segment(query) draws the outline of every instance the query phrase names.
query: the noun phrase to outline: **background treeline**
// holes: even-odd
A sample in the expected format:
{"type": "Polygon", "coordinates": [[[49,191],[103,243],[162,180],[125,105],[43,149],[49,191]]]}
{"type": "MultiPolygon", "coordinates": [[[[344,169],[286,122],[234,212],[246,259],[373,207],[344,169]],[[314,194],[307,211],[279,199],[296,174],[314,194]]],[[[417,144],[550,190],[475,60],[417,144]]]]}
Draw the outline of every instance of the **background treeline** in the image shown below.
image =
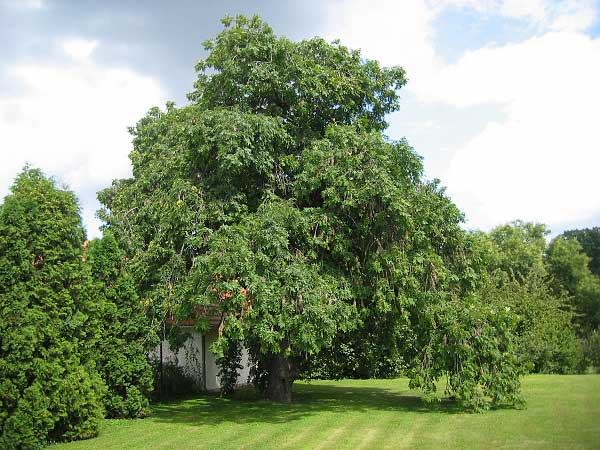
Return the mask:
{"type": "MultiPolygon", "coordinates": [[[[498,227],[487,233],[478,231],[470,233],[473,268],[477,271],[475,295],[484,303],[515,312],[516,355],[532,372],[566,374],[593,371],[600,366],[600,237],[600,228],[566,231],[548,242],[546,238],[550,232],[545,225],[516,221],[498,227]]],[[[394,377],[403,373],[407,366],[393,336],[393,328],[380,326],[388,319],[386,314],[365,316],[360,327],[347,335],[340,335],[333,346],[304,364],[303,375],[307,378],[353,378],[394,377]]]]}

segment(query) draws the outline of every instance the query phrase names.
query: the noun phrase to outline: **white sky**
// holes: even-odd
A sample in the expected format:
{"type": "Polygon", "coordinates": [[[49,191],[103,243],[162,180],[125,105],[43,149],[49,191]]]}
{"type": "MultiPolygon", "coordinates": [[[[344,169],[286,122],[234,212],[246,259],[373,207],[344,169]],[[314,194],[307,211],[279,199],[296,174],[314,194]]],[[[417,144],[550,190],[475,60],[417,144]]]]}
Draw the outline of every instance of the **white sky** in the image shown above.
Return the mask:
{"type": "MultiPolygon", "coordinates": [[[[547,223],[554,231],[593,225],[600,221],[600,201],[597,172],[600,165],[600,86],[600,44],[597,1],[501,0],[434,0],[372,1],[316,2],[319,21],[297,20],[275,28],[278,33],[299,36],[320,35],[363,50],[365,56],[378,59],[385,65],[401,65],[407,69],[410,82],[402,93],[402,110],[391,117],[390,137],[406,137],[425,158],[427,176],[440,178],[455,202],[467,215],[467,227],[487,229],[516,218],[547,223]]],[[[126,131],[153,105],[163,105],[168,98],[180,98],[191,89],[194,60],[182,61],[183,69],[174,63],[166,70],[152,69],[151,59],[159,57],[152,47],[144,48],[143,39],[134,44],[110,37],[110,19],[93,17],[95,26],[48,31],[36,41],[36,27],[30,25],[59,10],[55,4],[41,0],[25,2],[0,0],[0,13],[27,24],[30,28],[14,26],[8,53],[0,62],[0,195],[5,195],[12,180],[27,161],[67,184],[79,195],[89,236],[98,236],[95,193],[116,178],[129,176],[130,137],[126,131]],[[107,62],[106,54],[115,54],[133,45],[144,64],[125,58],[107,62]],[[185,92],[175,92],[181,83],[176,70],[188,70],[190,82],[185,92]]],[[[177,17],[173,18],[165,31],[177,34],[177,17]]],[[[214,11],[213,23],[227,11],[214,11]]],[[[253,6],[262,14],[260,2],[253,6]]],[[[165,15],[157,11],[155,21],[165,15]]],[[[287,6],[280,6],[282,18],[287,6]]]]}

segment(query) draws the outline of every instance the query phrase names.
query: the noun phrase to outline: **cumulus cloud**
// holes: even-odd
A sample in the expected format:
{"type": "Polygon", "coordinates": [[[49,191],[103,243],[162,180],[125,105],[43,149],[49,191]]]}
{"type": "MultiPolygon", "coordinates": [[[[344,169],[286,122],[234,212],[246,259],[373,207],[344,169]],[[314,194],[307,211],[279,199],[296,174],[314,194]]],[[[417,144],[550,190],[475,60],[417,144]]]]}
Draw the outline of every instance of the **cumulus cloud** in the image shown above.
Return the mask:
{"type": "Polygon", "coordinates": [[[466,214],[469,227],[488,229],[500,223],[519,218],[553,224],[582,222],[600,212],[600,199],[597,195],[597,169],[600,165],[600,138],[597,133],[597,106],[600,102],[600,90],[596,87],[600,76],[600,39],[594,39],[584,32],[597,21],[596,4],[590,1],[502,0],[483,2],[472,0],[454,0],[422,1],[412,0],[400,3],[372,2],[355,4],[348,13],[339,10],[332,17],[333,28],[350,46],[362,47],[368,56],[380,59],[386,64],[399,64],[407,68],[411,81],[406,90],[419,104],[428,105],[435,115],[435,105],[463,110],[484,105],[493,107],[498,113],[464,142],[451,149],[454,155],[442,178],[451,196],[466,214]],[[466,53],[454,63],[446,64],[436,51],[434,21],[447,7],[475,9],[479,14],[518,19],[532,30],[531,37],[520,42],[499,46],[490,46],[466,53]]]}
{"type": "Polygon", "coordinates": [[[34,64],[16,64],[7,67],[8,76],[20,84],[19,95],[0,97],[0,149],[2,161],[0,168],[0,196],[4,196],[18,171],[28,162],[65,183],[78,194],[82,202],[84,218],[90,235],[96,235],[98,222],[93,219],[96,207],[95,191],[110,184],[112,179],[130,175],[128,155],[131,145],[127,127],[133,125],[151,106],[164,103],[165,95],[158,81],[125,68],[106,68],[93,63],[92,52],[99,42],[80,39],[70,39],[57,44],[71,59],[66,63],[58,65],[34,64]]]}
{"type": "Polygon", "coordinates": [[[430,5],[436,13],[450,7],[469,8],[487,16],[496,15],[527,21],[529,26],[543,30],[555,30],[582,31],[592,26],[596,19],[598,6],[594,0],[488,0],[484,1],[478,0],[431,0],[430,5]]]}
{"type": "Polygon", "coordinates": [[[600,199],[597,194],[597,169],[600,165],[600,139],[597,133],[597,110],[600,98],[597,82],[600,77],[600,42],[581,33],[549,33],[517,44],[478,50],[465,56],[455,64],[444,69],[423,93],[423,98],[463,107],[486,102],[495,103],[507,113],[505,121],[488,123],[484,129],[457,151],[445,178],[450,193],[465,210],[472,226],[488,228],[498,223],[518,218],[542,221],[550,224],[571,221],[585,220],[600,211],[600,199]]]}
{"type": "Polygon", "coordinates": [[[555,31],[581,31],[590,27],[596,19],[597,11],[597,6],[593,0],[563,0],[555,1],[533,0],[524,1],[522,0],[503,0],[499,6],[501,13],[509,17],[522,18],[531,20],[537,27],[548,28],[555,31]]]}
{"type": "Polygon", "coordinates": [[[71,39],[67,39],[61,42],[60,45],[63,51],[68,55],[74,59],[80,61],[87,61],[90,57],[98,45],[98,40],[89,40],[78,38],[73,38],[71,39]]]}
{"type": "Polygon", "coordinates": [[[401,2],[393,0],[367,1],[353,0],[327,3],[328,29],[324,37],[330,40],[338,38],[346,45],[352,48],[360,48],[366,57],[380,61],[384,66],[401,65],[408,71],[409,76],[417,82],[422,77],[429,76],[439,70],[441,66],[433,46],[433,42],[435,34],[432,23],[437,13],[437,9],[431,8],[424,0],[406,0],[401,2]]]}

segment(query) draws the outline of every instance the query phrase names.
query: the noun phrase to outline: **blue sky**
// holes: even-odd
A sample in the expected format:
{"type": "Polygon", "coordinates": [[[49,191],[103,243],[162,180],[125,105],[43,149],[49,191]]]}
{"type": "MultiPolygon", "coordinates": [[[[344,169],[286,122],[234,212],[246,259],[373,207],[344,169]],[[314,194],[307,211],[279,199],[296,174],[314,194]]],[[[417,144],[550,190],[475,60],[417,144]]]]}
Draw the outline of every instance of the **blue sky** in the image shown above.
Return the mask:
{"type": "Polygon", "coordinates": [[[364,57],[380,60],[384,65],[401,65],[408,71],[409,83],[401,92],[402,109],[389,117],[391,138],[406,138],[424,158],[427,178],[439,178],[466,217],[466,227],[486,230],[516,218],[547,223],[555,234],[565,229],[600,225],[600,201],[597,172],[600,165],[600,136],[597,131],[600,99],[600,2],[587,0],[463,0],[239,1],[176,1],[170,2],[15,0],[0,0],[0,69],[0,196],[5,195],[15,175],[27,161],[74,189],[81,201],[84,221],[91,237],[99,235],[95,194],[115,178],[130,176],[128,156],[131,147],[127,127],[135,123],[149,107],[173,100],[182,105],[195,77],[194,64],[203,54],[201,42],[220,31],[219,19],[227,13],[259,14],[280,34],[296,40],[319,35],[362,50],[364,57]]]}

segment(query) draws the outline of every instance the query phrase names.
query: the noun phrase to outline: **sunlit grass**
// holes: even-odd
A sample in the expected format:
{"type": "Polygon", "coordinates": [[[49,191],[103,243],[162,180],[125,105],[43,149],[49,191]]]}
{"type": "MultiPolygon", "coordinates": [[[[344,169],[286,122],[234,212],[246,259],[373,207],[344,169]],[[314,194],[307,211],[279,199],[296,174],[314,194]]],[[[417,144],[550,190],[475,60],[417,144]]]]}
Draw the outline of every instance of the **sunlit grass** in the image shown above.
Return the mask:
{"type": "Polygon", "coordinates": [[[523,384],[527,405],[524,410],[501,409],[479,414],[470,414],[459,411],[451,401],[430,405],[422,401],[418,392],[409,390],[407,379],[321,381],[295,384],[293,405],[280,405],[257,399],[251,390],[241,392],[233,399],[208,396],[154,406],[154,416],[143,420],[104,420],[97,439],[53,446],[50,450],[75,449],[283,449],[287,448],[380,449],[600,449],[600,375],[561,376],[537,375],[527,377],[523,384]]]}

